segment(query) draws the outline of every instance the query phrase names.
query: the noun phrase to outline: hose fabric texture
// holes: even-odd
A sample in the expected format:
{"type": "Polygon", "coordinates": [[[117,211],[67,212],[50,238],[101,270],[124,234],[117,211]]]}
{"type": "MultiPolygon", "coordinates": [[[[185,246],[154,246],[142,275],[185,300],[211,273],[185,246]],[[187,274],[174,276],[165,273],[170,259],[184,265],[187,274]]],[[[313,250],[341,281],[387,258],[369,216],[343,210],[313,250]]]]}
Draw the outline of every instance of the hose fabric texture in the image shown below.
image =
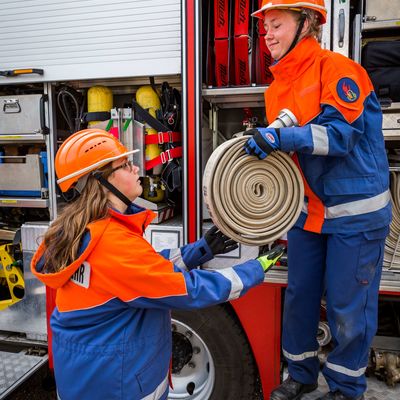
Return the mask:
{"type": "Polygon", "coordinates": [[[250,136],[243,136],[226,141],[213,152],[206,165],[203,177],[203,192],[204,200],[214,224],[226,235],[243,244],[261,246],[270,243],[284,235],[294,224],[299,216],[303,205],[304,189],[301,174],[288,154],[278,151],[274,152],[262,161],[256,157],[247,154],[242,148],[250,136]]]}
{"type": "Polygon", "coordinates": [[[392,208],[392,221],[390,225],[390,230],[389,234],[386,239],[385,244],[385,248],[383,266],[386,269],[391,270],[394,272],[400,272],[400,172],[391,172],[391,186],[392,208]]]}

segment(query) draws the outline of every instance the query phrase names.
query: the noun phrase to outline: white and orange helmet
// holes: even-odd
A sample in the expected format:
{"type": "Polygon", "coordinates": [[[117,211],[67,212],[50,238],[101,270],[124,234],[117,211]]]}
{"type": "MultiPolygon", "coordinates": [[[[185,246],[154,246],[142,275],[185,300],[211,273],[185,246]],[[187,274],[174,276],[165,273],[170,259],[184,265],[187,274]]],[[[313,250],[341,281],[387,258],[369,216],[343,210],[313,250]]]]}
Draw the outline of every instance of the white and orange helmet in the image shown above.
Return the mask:
{"type": "Polygon", "coordinates": [[[58,151],[55,158],[55,167],[57,178],[57,182],[62,192],[65,192],[74,186],[80,178],[91,172],[108,164],[115,160],[122,158],[139,151],[140,150],[133,150],[129,151],[122,143],[109,133],[100,129],[86,129],[75,133],[66,139],[61,146],[58,151]]]}
{"type": "Polygon", "coordinates": [[[261,8],[253,13],[252,12],[252,16],[257,18],[264,19],[264,14],[268,11],[274,9],[284,9],[296,11],[301,11],[301,9],[310,9],[315,11],[319,15],[320,23],[322,24],[326,23],[327,11],[325,7],[324,0],[309,0],[305,1],[287,0],[263,0],[262,3],[261,8]]]}

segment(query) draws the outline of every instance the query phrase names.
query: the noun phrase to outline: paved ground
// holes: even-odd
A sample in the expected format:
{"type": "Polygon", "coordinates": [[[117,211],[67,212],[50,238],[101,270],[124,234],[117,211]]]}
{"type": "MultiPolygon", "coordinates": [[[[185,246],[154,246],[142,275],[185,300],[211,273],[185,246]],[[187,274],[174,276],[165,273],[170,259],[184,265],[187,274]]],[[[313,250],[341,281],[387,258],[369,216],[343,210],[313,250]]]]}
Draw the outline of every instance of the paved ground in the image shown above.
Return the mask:
{"type": "MultiPolygon", "coordinates": [[[[56,395],[54,383],[46,366],[41,368],[41,370],[18,388],[15,392],[8,396],[5,400],[56,400],[56,395]]],[[[400,383],[393,388],[388,387],[384,382],[379,381],[374,377],[370,377],[368,380],[368,389],[365,395],[366,400],[400,400],[400,383]]],[[[319,381],[319,388],[315,391],[302,397],[302,400],[314,400],[318,398],[328,391],[327,385],[321,374],[319,381]]],[[[262,394],[260,394],[259,399],[262,400],[262,394]]],[[[236,400],[234,399],[220,399],[223,400],[236,400]]]]}
{"type": "MultiPolygon", "coordinates": [[[[400,400],[400,384],[398,384],[393,388],[388,387],[384,382],[378,380],[374,377],[370,377],[368,380],[368,389],[364,396],[366,400],[400,400]]],[[[318,389],[313,392],[302,397],[302,400],[313,400],[317,399],[327,392],[329,391],[328,387],[325,380],[321,374],[319,380],[319,385],[318,389]]]]}

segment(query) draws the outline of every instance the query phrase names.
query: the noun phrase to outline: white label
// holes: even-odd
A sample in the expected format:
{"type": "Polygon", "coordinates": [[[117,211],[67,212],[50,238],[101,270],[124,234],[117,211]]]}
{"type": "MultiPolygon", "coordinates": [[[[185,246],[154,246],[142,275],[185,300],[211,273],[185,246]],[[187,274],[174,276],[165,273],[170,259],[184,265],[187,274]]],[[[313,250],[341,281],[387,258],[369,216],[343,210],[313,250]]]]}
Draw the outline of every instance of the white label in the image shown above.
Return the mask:
{"type": "Polygon", "coordinates": [[[179,248],[179,232],[161,231],[157,231],[153,230],[151,233],[151,243],[154,249],[159,252],[165,249],[172,249],[179,248]]]}
{"type": "Polygon", "coordinates": [[[89,286],[90,278],[91,268],[89,263],[85,261],[75,272],[71,278],[72,281],[78,285],[83,287],[87,289],[89,286]]]}

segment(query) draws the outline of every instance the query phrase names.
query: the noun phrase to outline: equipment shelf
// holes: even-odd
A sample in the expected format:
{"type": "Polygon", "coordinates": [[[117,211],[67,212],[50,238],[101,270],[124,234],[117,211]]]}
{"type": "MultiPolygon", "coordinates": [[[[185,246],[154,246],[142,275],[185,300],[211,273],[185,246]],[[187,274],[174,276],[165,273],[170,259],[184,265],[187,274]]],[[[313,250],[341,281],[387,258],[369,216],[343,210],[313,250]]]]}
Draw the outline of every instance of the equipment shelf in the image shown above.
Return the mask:
{"type": "Polygon", "coordinates": [[[203,88],[202,93],[203,98],[213,105],[217,105],[220,108],[230,108],[253,107],[260,107],[264,108],[264,93],[268,86],[247,86],[245,87],[230,87],[208,88],[203,88]]]}
{"type": "Polygon", "coordinates": [[[395,20],[379,21],[373,21],[363,22],[361,25],[362,30],[365,31],[377,30],[395,28],[400,28],[400,20],[394,19],[395,20]]]}
{"type": "Polygon", "coordinates": [[[0,207],[10,207],[33,208],[45,208],[49,207],[49,199],[34,198],[12,197],[0,197],[0,207]]]}
{"type": "Polygon", "coordinates": [[[30,134],[6,135],[1,135],[0,133],[0,144],[15,143],[15,142],[22,143],[41,143],[45,142],[45,136],[42,134],[30,134]]]}

